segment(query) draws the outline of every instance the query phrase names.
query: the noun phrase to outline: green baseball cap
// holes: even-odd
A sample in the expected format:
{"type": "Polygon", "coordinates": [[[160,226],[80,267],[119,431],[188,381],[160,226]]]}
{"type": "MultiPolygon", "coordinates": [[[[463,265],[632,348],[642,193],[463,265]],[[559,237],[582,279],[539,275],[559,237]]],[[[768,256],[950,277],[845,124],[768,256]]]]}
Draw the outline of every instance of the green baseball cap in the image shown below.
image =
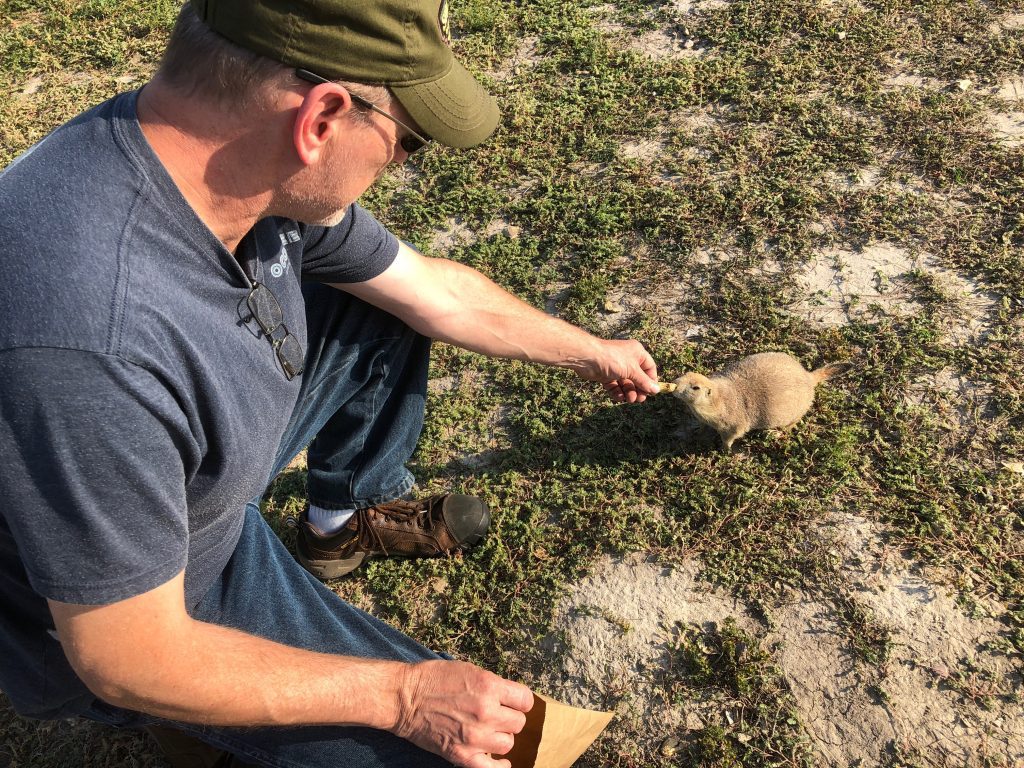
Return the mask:
{"type": "Polygon", "coordinates": [[[472,147],[484,141],[496,128],[500,114],[495,100],[455,58],[451,50],[447,0],[376,0],[372,2],[337,0],[189,0],[203,22],[213,30],[242,47],[289,65],[308,70],[327,79],[388,86],[425,134],[444,145],[460,148],[472,147]]]}

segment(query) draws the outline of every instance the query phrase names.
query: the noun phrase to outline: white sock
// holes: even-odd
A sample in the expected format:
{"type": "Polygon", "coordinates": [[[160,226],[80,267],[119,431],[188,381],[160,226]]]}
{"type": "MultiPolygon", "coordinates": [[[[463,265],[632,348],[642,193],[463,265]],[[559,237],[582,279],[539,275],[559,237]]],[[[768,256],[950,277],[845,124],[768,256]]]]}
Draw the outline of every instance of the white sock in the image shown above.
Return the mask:
{"type": "Polygon", "coordinates": [[[351,509],[338,510],[321,508],[311,504],[309,508],[307,517],[309,522],[325,534],[332,534],[338,532],[344,527],[354,514],[355,510],[351,509]]]}

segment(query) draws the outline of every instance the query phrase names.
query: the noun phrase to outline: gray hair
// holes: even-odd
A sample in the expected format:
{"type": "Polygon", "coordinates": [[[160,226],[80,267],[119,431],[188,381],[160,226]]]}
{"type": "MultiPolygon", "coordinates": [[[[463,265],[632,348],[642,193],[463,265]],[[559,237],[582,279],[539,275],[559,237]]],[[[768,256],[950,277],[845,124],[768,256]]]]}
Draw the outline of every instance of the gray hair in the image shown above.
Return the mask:
{"type": "MultiPolygon", "coordinates": [[[[161,80],[180,92],[225,107],[244,109],[261,106],[266,103],[274,86],[284,87],[294,75],[293,68],[275,60],[243,48],[207,27],[200,19],[190,3],[186,2],[180,12],[161,61],[157,75],[161,80]]],[[[377,105],[387,105],[392,97],[385,86],[340,82],[343,87],[377,105]]],[[[361,109],[354,114],[365,115],[361,109]]]]}

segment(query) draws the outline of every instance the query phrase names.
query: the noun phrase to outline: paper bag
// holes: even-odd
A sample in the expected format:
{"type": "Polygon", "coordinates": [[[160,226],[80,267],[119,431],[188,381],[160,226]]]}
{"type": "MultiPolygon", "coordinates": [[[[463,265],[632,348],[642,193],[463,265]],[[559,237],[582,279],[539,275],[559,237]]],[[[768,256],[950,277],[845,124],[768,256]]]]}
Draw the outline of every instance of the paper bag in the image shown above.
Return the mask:
{"type": "Polygon", "coordinates": [[[533,707],[527,715],[527,721],[523,730],[516,735],[513,749],[503,757],[510,760],[513,768],[570,768],[610,722],[613,713],[587,710],[572,707],[535,693],[533,707]]]}

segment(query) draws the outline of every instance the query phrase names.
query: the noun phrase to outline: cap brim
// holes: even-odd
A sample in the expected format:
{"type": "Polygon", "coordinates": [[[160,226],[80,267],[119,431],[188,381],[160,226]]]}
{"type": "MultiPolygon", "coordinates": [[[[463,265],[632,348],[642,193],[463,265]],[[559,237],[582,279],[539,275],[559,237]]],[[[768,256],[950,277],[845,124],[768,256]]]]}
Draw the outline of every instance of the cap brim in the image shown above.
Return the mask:
{"type": "Polygon", "coordinates": [[[489,137],[497,126],[500,115],[496,101],[458,61],[453,60],[451,69],[440,78],[429,82],[406,86],[390,84],[390,88],[398,100],[427,136],[445,145],[457,148],[468,148],[478,145],[489,137]]]}

